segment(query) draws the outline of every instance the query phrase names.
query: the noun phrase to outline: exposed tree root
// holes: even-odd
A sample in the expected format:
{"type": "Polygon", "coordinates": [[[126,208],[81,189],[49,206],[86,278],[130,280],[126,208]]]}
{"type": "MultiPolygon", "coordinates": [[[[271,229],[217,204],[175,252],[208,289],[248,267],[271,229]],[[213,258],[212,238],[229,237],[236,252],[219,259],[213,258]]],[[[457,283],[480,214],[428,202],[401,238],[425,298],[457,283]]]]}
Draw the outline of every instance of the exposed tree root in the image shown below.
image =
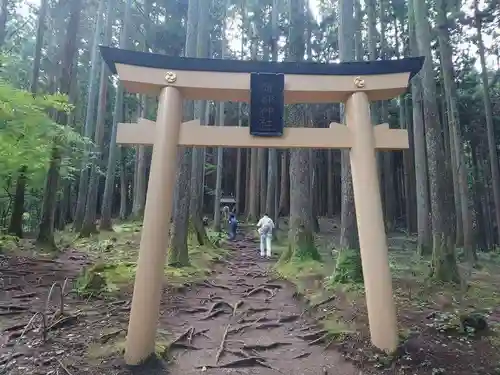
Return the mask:
{"type": "Polygon", "coordinates": [[[25,324],[23,323],[19,323],[14,325],[3,329],[3,332],[9,332],[16,331],[25,327],[25,324]]]}
{"type": "Polygon", "coordinates": [[[190,327],[170,343],[169,348],[170,349],[176,348],[181,349],[199,350],[200,349],[192,345],[193,338],[199,335],[203,335],[209,330],[207,329],[196,332],[194,327],[190,327]]]}
{"type": "Polygon", "coordinates": [[[14,311],[0,311],[0,316],[8,316],[19,315],[26,311],[22,310],[16,310],[14,311]]]}
{"type": "Polygon", "coordinates": [[[308,345],[312,346],[320,343],[324,343],[327,338],[329,335],[330,334],[326,333],[321,336],[308,343],[308,345]]]}
{"type": "Polygon", "coordinates": [[[211,281],[205,281],[200,285],[212,288],[218,288],[226,290],[231,290],[232,288],[228,286],[220,284],[216,284],[215,282],[211,281]]]}
{"type": "Polygon", "coordinates": [[[9,286],[4,288],[3,290],[6,291],[10,291],[22,289],[22,286],[20,285],[12,285],[14,286],[9,286]]]}
{"type": "Polygon", "coordinates": [[[10,304],[8,305],[0,305],[0,310],[7,310],[7,312],[13,312],[17,313],[18,311],[19,313],[30,310],[28,306],[16,305],[10,304]]]}
{"type": "Polygon", "coordinates": [[[4,365],[11,361],[12,360],[20,357],[24,355],[23,353],[12,353],[14,354],[0,356],[0,366],[4,365]]]}
{"type": "Polygon", "coordinates": [[[311,309],[317,308],[321,306],[329,303],[335,300],[336,298],[336,296],[335,295],[328,298],[317,303],[311,305],[310,308],[311,309]]]}
{"type": "Polygon", "coordinates": [[[257,287],[253,289],[244,294],[246,295],[244,296],[248,297],[257,293],[262,292],[269,294],[269,297],[267,298],[273,298],[275,295],[275,291],[264,287],[257,287]]]}
{"type": "Polygon", "coordinates": [[[200,319],[201,320],[206,320],[211,319],[223,313],[228,313],[222,309],[217,309],[213,311],[200,319]]]}
{"type": "Polygon", "coordinates": [[[249,308],[245,311],[250,314],[261,312],[264,312],[272,310],[271,308],[265,307],[255,308],[251,307],[249,308]]]}
{"type": "Polygon", "coordinates": [[[57,359],[58,362],[63,371],[68,375],[73,375],[69,370],[62,362],[61,360],[57,359]]]}
{"type": "Polygon", "coordinates": [[[310,356],[312,354],[309,352],[305,352],[303,353],[302,353],[293,357],[292,359],[300,359],[305,358],[310,356]]]}
{"type": "Polygon", "coordinates": [[[245,324],[247,323],[254,324],[258,322],[267,322],[271,321],[271,319],[264,316],[262,316],[256,319],[245,318],[241,318],[238,322],[238,324],[245,324]]]}
{"type": "Polygon", "coordinates": [[[30,293],[25,293],[14,295],[11,297],[14,299],[21,299],[30,298],[36,296],[37,293],[35,292],[28,292],[30,293]]]}
{"type": "Polygon", "coordinates": [[[224,351],[225,345],[226,340],[230,326],[230,322],[226,327],[226,328],[223,334],[219,348],[216,354],[215,363],[215,365],[217,365],[221,355],[222,355],[223,351],[224,351]]]}
{"type": "Polygon", "coordinates": [[[45,306],[45,313],[47,314],[51,298],[54,291],[57,286],[59,289],[59,316],[63,316],[64,314],[64,294],[68,279],[66,278],[62,286],[57,281],[52,284],[48,294],[45,306]]]}
{"type": "Polygon", "coordinates": [[[260,329],[269,329],[278,328],[282,326],[282,324],[275,322],[266,322],[268,323],[263,323],[256,326],[255,329],[259,330],[260,329]]]}
{"type": "Polygon", "coordinates": [[[193,327],[189,327],[188,329],[181,334],[175,339],[170,343],[170,346],[175,345],[175,344],[183,341],[189,337],[191,336],[191,338],[194,331],[194,329],[193,327]]]}
{"type": "Polygon", "coordinates": [[[239,284],[238,285],[250,288],[253,288],[254,286],[250,284],[246,283],[246,279],[244,278],[239,278],[235,281],[239,284]]]}
{"type": "Polygon", "coordinates": [[[264,317],[260,317],[255,320],[249,322],[247,321],[249,320],[240,319],[237,324],[241,324],[242,321],[248,322],[246,323],[236,328],[234,328],[229,332],[232,334],[238,333],[243,331],[247,328],[251,327],[259,323],[267,320],[268,319],[264,317]]]}
{"type": "Polygon", "coordinates": [[[240,300],[236,302],[233,307],[233,311],[232,315],[233,317],[235,316],[238,309],[242,304],[243,306],[243,301],[240,300]]]}
{"type": "Polygon", "coordinates": [[[178,310],[179,313],[194,314],[202,312],[207,312],[209,309],[205,307],[197,307],[193,308],[189,308],[183,309],[178,310]]]}
{"type": "Polygon", "coordinates": [[[213,304],[210,309],[209,312],[210,313],[217,309],[222,308],[223,310],[224,306],[228,307],[231,311],[232,312],[234,312],[234,307],[230,303],[223,301],[218,301],[213,304]]]}
{"type": "Polygon", "coordinates": [[[273,349],[281,346],[292,345],[292,343],[288,342],[271,342],[273,343],[263,344],[244,344],[243,349],[246,350],[256,350],[256,351],[273,349]]]}
{"type": "Polygon", "coordinates": [[[307,333],[303,335],[299,335],[298,337],[303,340],[307,341],[316,340],[320,338],[324,335],[328,333],[327,332],[326,330],[320,330],[311,333],[307,333]]]}
{"type": "Polygon", "coordinates": [[[278,323],[288,323],[296,321],[301,316],[293,314],[295,315],[292,315],[282,316],[278,319],[278,323]]]}
{"type": "Polygon", "coordinates": [[[311,329],[316,329],[319,327],[316,325],[312,325],[314,326],[306,326],[299,329],[299,331],[303,332],[313,330],[311,329]]]}
{"type": "Polygon", "coordinates": [[[203,336],[209,339],[211,338],[205,333],[209,331],[209,329],[204,329],[199,331],[193,330],[189,336],[188,334],[188,343],[190,343],[191,345],[192,340],[197,336],[203,336]]]}
{"type": "Polygon", "coordinates": [[[233,368],[252,367],[259,366],[270,369],[276,370],[265,362],[262,358],[256,357],[248,357],[246,358],[238,359],[224,364],[212,366],[208,365],[209,366],[199,366],[198,368],[212,369],[217,368],[233,368]]]}
{"type": "Polygon", "coordinates": [[[101,335],[100,339],[98,340],[102,343],[106,343],[112,338],[118,335],[122,332],[123,332],[123,329],[118,329],[111,332],[101,335]]]}
{"type": "Polygon", "coordinates": [[[250,357],[250,355],[242,350],[239,349],[237,350],[226,348],[225,351],[238,357],[242,358],[246,358],[250,357]]]}
{"type": "Polygon", "coordinates": [[[171,349],[175,348],[180,349],[198,350],[200,350],[200,348],[194,346],[186,343],[176,342],[178,343],[172,344],[168,347],[171,349]]]}
{"type": "Polygon", "coordinates": [[[263,278],[267,277],[267,273],[263,272],[249,271],[244,274],[244,276],[251,277],[254,279],[259,278],[263,278]]]}
{"type": "Polygon", "coordinates": [[[265,284],[260,285],[260,287],[264,287],[270,289],[283,289],[283,286],[279,284],[275,284],[270,282],[263,283],[265,284]]]}

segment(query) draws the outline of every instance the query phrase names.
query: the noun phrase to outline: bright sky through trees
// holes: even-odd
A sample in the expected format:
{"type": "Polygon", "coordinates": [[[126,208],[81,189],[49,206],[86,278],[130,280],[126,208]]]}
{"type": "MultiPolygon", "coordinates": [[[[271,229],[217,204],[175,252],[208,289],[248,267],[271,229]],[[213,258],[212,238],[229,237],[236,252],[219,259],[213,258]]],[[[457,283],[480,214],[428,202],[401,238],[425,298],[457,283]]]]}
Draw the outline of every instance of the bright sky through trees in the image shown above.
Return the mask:
{"type": "MultiPolygon", "coordinates": [[[[227,36],[231,50],[236,51],[240,51],[240,47],[241,41],[238,34],[238,26],[240,22],[239,18],[231,21],[231,24],[228,31],[227,36]]],[[[320,16],[320,0],[308,0],[309,7],[316,20],[319,20],[320,16]]],[[[20,10],[21,13],[28,12],[28,5],[39,6],[41,0],[25,0],[21,3],[20,10]]],[[[476,46],[469,43],[462,43],[461,47],[465,50],[469,50],[470,53],[477,54],[477,50],[476,46]]],[[[487,62],[490,68],[493,68],[497,66],[498,62],[494,56],[487,56],[487,62]]],[[[485,44],[487,48],[491,45],[492,41],[489,35],[485,34],[483,36],[485,44]]],[[[463,7],[465,12],[470,13],[470,5],[472,0],[467,0],[465,6],[463,7]]],[[[469,35],[475,33],[475,30],[471,29],[466,31],[469,35]]],[[[476,69],[480,70],[479,58],[475,65],[476,69]]],[[[480,6],[484,6],[483,1],[480,1],[480,6]]],[[[364,5],[364,1],[362,1],[362,5],[364,5]]],[[[286,43],[284,39],[282,43],[286,43]]]]}

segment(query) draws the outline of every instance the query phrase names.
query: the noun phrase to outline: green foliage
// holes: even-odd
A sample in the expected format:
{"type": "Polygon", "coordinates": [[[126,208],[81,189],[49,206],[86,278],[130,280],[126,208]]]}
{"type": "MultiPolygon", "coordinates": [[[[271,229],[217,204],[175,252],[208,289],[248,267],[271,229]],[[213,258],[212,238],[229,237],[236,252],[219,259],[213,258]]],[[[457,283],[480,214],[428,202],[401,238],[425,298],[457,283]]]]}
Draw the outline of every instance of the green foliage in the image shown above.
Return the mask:
{"type": "Polygon", "coordinates": [[[50,111],[59,111],[70,112],[73,108],[68,103],[66,97],[58,94],[50,95],[40,95],[34,96],[28,91],[17,89],[0,78],[0,179],[7,181],[8,177],[15,176],[21,165],[28,165],[28,178],[41,182],[44,178],[51,151],[55,140],[57,145],[65,149],[67,157],[62,160],[62,176],[67,176],[75,171],[69,160],[83,149],[83,145],[86,141],[77,133],[68,127],[57,124],[49,115],[50,111]]]}
{"type": "Polygon", "coordinates": [[[209,228],[206,230],[207,236],[211,244],[216,247],[220,247],[223,240],[227,238],[228,234],[226,231],[217,232],[212,229],[209,228]]]}
{"type": "Polygon", "coordinates": [[[361,258],[360,251],[357,249],[342,249],[338,255],[336,264],[335,269],[333,275],[329,278],[328,283],[333,285],[334,284],[345,284],[354,283],[356,284],[363,283],[363,278],[361,258]]]}

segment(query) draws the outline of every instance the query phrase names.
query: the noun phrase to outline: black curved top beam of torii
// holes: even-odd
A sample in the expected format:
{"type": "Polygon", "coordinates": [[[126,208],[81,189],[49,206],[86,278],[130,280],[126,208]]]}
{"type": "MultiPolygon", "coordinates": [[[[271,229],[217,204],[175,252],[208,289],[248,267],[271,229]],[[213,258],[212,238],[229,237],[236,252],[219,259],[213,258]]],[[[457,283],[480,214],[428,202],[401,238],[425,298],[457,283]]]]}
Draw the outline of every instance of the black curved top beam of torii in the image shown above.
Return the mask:
{"type": "Polygon", "coordinates": [[[424,57],[413,57],[393,60],[360,61],[336,63],[300,62],[276,62],[202,58],[180,57],[100,46],[101,55],[112,73],[117,75],[116,64],[120,64],[153,68],[192,71],[203,71],[237,73],[250,73],[255,72],[281,74],[308,75],[377,75],[410,72],[410,79],[420,71],[423,65],[424,57]]]}

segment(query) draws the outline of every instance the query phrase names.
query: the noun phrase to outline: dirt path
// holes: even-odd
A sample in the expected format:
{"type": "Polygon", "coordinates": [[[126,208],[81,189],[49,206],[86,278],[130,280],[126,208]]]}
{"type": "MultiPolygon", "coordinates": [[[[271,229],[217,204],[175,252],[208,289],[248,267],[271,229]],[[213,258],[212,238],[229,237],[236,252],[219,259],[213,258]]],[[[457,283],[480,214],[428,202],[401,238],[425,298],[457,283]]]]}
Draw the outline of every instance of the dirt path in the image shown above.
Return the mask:
{"type": "Polygon", "coordinates": [[[171,352],[175,359],[169,367],[169,375],[214,374],[256,374],[339,375],[358,375],[359,371],[343,360],[339,354],[330,350],[325,351],[321,338],[323,333],[314,323],[301,316],[302,310],[298,301],[294,297],[294,288],[283,281],[273,280],[268,270],[272,263],[268,260],[260,258],[257,244],[247,239],[243,239],[230,244],[231,253],[226,264],[222,265],[207,282],[195,286],[176,302],[176,308],[161,317],[161,328],[165,328],[176,333],[181,339],[176,342],[171,352]],[[317,345],[312,343],[318,341],[317,345]]]}

